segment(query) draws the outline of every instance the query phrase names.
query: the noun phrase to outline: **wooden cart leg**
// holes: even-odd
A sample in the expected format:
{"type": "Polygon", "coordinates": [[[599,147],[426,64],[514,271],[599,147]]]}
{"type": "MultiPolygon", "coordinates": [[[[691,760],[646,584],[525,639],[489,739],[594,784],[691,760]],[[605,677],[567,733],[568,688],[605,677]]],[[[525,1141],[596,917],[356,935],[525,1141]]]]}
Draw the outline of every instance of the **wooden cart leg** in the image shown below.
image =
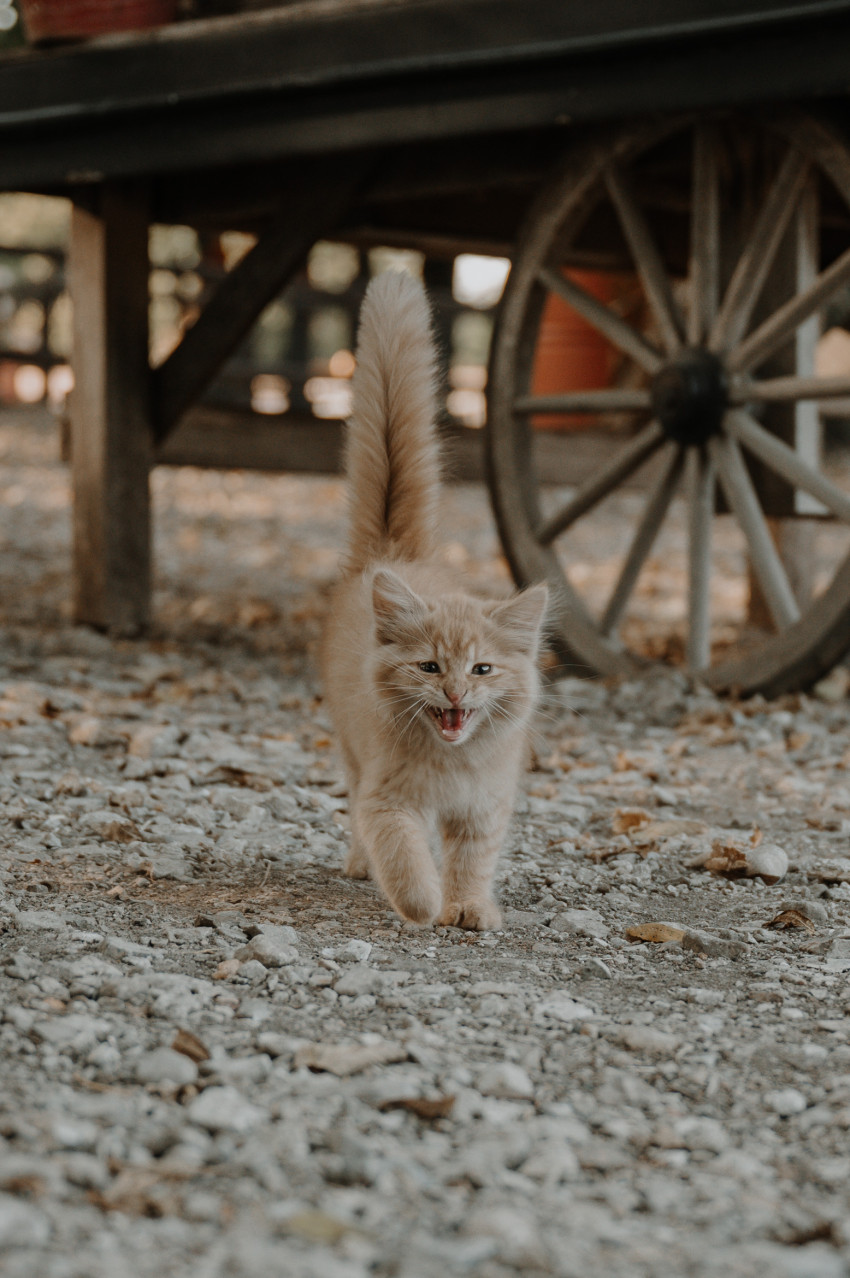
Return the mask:
{"type": "Polygon", "coordinates": [[[74,316],[73,357],[75,384],[69,406],[73,495],[73,579],[75,620],[120,634],[137,634],[149,621],[151,580],[149,474],[151,462],[150,379],[148,360],[148,214],[146,192],[136,184],[116,183],[99,187],[91,203],[74,205],[68,269],[74,316]]]}
{"type": "MultiPolygon", "coordinates": [[[[781,556],[797,603],[803,608],[811,602],[815,559],[815,526],[811,520],[799,516],[823,511],[823,507],[807,493],[793,490],[764,468],[757,468],[763,492],[770,499],[770,484],[776,503],[792,501],[797,517],[768,519],[770,530],[781,556]]],[[[768,314],[789,298],[805,291],[815,281],[819,268],[819,205],[816,185],[810,181],[801,194],[799,206],[781,246],[771,278],[766,286],[762,314],[768,314]]],[[[822,437],[819,406],[815,401],[801,401],[793,404],[771,405],[762,413],[762,421],[772,432],[796,449],[807,462],[820,469],[822,437]]],[[[794,340],[762,367],[762,375],[814,377],[817,340],[820,335],[820,318],[816,313],[795,332],[794,340]]],[[[766,602],[750,565],[749,577],[750,593],[748,616],[751,623],[767,631],[774,628],[766,602]]]]}

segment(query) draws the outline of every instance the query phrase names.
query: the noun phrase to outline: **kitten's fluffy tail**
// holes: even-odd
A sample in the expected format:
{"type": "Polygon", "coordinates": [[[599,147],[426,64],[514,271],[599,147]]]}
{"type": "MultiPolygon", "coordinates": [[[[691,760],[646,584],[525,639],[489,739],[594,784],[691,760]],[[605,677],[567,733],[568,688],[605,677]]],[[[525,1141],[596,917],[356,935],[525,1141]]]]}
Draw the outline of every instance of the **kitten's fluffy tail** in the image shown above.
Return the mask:
{"type": "Polygon", "coordinates": [[[374,278],[366,293],[360,315],[356,368],[353,380],[353,411],[347,431],[346,467],[349,489],[349,539],[347,567],[350,572],[360,571],[377,558],[389,556],[410,560],[428,557],[436,548],[440,481],[438,444],[435,426],[436,400],[436,359],[428,304],[423,287],[408,274],[389,272],[374,278]]]}

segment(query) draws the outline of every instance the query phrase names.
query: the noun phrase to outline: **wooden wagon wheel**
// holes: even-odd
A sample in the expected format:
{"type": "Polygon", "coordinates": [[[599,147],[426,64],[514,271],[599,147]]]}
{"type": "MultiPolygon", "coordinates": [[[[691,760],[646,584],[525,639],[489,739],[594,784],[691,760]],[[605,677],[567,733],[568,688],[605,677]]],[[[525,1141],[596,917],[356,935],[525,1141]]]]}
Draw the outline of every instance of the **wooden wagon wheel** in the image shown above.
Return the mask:
{"type": "MultiPolygon", "coordinates": [[[[646,657],[646,643],[628,626],[650,563],[680,554],[683,586],[678,611],[666,600],[686,668],[715,687],[772,693],[807,686],[850,649],[850,487],[818,453],[819,412],[827,401],[850,396],[850,376],[815,376],[813,359],[823,309],[850,281],[850,152],[829,128],[808,118],[780,123],[719,119],[636,128],[572,157],[546,186],[530,211],[505,291],[492,348],[489,389],[488,459],[491,492],[503,545],[518,583],[547,579],[554,594],[553,632],[564,666],[605,674],[634,672],[646,657]],[[619,384],[543,394],[534,387],[542,316],[553,294],[602,334],[620,359],[619,384]],[[545,432],[533,428],[542,413],[568,423],[579,413],[599,424],[597,462],[566,494],[542,483],[534,460],[545,432]],[[809,514],[804,525],[847,531],[847,545],[816,566],[818,581],[809,600],[801,603],[777,542],[776,485],[785,492],[785,513],[809,514]],[[648,475],[642,493],[631,489],[627,500],[638,505],[632,536],[616,564],[595,572],[586,527],[579,572],[566,544],[594,517],[603,531],[605,502],[621,501],[639,476],[648,475]],[[736,600],[743,600],[750,581],[766,606],[768,630],[751,625],[746,607],[739,618],[717,620],[713,564],[720,527],[738,537],[736,600]],[[576,280],[574,266],[592,262],[631,267],[639,284],[642,318],[601,301],[576,280]]],[[[577,437],[565,432],[559,440],[568,451],[577,437]]]]}

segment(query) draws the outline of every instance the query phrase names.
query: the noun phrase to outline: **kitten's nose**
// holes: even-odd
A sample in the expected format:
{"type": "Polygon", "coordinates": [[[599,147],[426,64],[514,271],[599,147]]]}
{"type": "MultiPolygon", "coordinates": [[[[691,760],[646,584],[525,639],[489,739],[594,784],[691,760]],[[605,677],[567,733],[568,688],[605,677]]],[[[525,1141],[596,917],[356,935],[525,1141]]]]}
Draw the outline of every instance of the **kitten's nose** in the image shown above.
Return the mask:
{"type": "Polygon", "coordinates": [[[466,689],[460,692],[450,690],[447,686],[444,689],[445,694],[450,701],[453,707],[458,707],[466,693],[466,689]]]}

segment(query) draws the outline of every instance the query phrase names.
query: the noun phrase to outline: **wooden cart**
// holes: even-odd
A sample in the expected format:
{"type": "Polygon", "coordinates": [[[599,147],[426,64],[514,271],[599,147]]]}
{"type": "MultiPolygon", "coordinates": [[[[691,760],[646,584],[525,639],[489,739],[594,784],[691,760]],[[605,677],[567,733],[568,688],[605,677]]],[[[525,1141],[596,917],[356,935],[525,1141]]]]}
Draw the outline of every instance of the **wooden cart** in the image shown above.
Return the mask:
{"type": "MultiPolygon", "coordinates": [[[[554,589],[554,642],[567,667],[606,674],[640,670],[646,647],[628,621],[648,565],[679,555],[686,585],[667,648],[695,674],[718,687],[775,692],[811,684],[850,649],[850,548],[838,544],[850,522],[850,489],[842,454],[823,453],[821,408],[850,399],[850,373],[819,374],[814,356],[824,316],[850,313],[850,153],[845,139],[850,61],[850,0],[610,0],[568,5],[556,0],[316,0],[247,16],[185,23],[151,33],[13,55],[0,62],[0,188],[69,194],[74,202],[70,263],[75,329],[72,429],[75,613],[81,621],[130,633],[147,623],[150,591],[148,470],[223,361],[321,237],[506,254],[513,260],[492,346],[486,431],[490,488],[505,552],[520,584],[545,577],[554,589]],[[176,351],[153,371],[147,361],[148,227],[153,221],[254,231],[257,245],[224,280],[176,351]],[[608,384],[540,391],[539,352],[554,297],[602,335],[615,355],[608,384]],[[737,564],[763,606],[765,625],[729,621],[712,555],[714,529],[738,529],[737,564]],[[595,574],[586,551],[605,529],[605,501],[637,502],[632,539],[595,574]],[[590,460],[568,493],[550,486],[545,460],[555,447],[590,460]],[[637,280],[634,306],[603,299],[586,284],[586,270],[637,280]],[[585,537],[578,578],[568,549],[573,534],[585,537]],[[829,527],[830,556],[806,547],[829,527]],[[795,580],[787,564],[803,562],[815,580],[795,580]],[[537,431],[542,418],[570,429],[537,431]]],[[[329,444],[317,424],[317,454],[329,444]]]]}

